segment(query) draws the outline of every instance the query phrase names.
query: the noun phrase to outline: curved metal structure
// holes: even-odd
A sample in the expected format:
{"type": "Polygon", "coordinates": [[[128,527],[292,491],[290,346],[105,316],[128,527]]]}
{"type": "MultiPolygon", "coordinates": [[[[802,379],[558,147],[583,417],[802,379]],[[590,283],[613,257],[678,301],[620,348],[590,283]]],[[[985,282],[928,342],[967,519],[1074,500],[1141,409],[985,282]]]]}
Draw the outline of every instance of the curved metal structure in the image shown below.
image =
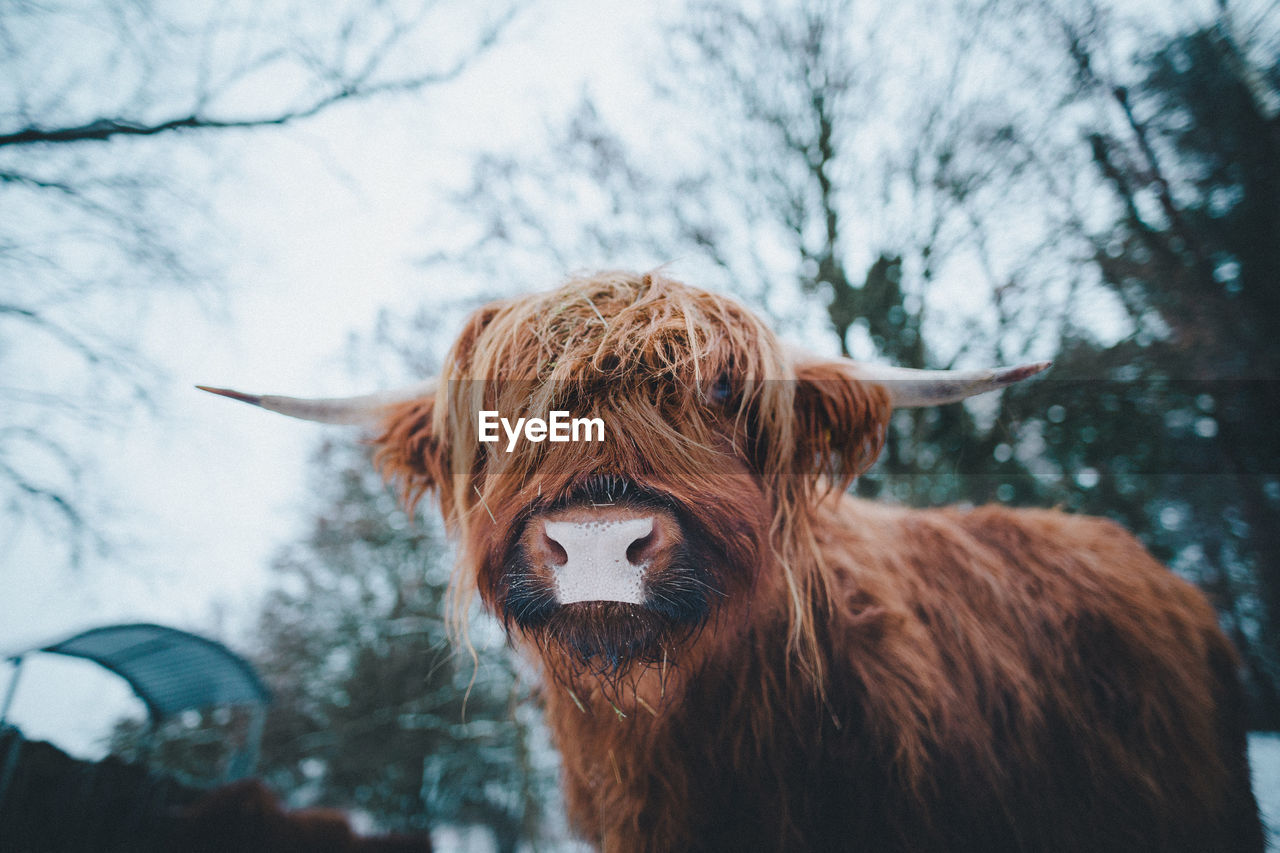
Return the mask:
{"type": "MultiPolygon", "coordinates": [[[[35,653],[57,654],[90,660],[122,677],[146,706],[152,726],[184,710],[242,704],[251,708],[250,728],[244,744],[231,759],[226,776],[232,780],[249,774],[256,763],[264,714],[272,696],[250,663],[218,642],[185,631],[150,623],[131,623],[92,628],[54,642],[4,655],[16,665],[3,700],[0,704],[0,727],[4,726],[26,657],[35,653]]],[[[5,767],[0,766],[0,798],[5,786],[5,767]]]]}

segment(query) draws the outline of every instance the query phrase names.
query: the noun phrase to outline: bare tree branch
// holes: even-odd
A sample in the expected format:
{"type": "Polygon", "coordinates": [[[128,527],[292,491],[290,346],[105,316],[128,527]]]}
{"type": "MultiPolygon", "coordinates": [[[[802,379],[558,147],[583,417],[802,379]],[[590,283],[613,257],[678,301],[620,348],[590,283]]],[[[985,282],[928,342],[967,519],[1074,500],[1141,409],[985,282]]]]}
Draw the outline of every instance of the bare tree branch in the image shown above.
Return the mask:
{"type": "Polygon", "coordinates": [[[349,81],[339,81],[335,89],[305,105],[271,115],[256,117],[223,118],[199,112],[156,122],[147,122],[121,117],[101,117],[77,126],[51,127],[31,125],[0,135],[0,147],[42,144],[58,144],[103,141],[119,136],[153,136],[174,131],[259,128],[284,125],[317,115],[329,108],[347,101],[413,91],[454,80],[468,68],[476,56],[492,46],[515,13],[513,6],[498,23],[490,27],[477,41],[472,52],[454,62],[449,68],[381,82],[369,82],[378,69],[382,52],[407,31],[409,27],[398,27],[388,34],[379,50],[371,52],[365,67],[349,81]]]}
{"type": "Polygon", "coordinates": [[[88,0],[74,4],[0,3],[0,342],[0,370],[8,379],[0,389],[0,508],[43,520],[51,549],[72,544],[78,560],[88,542],[105,543],[108,526],[98,497],[111,487],[95,481],[92,439],[149,399],[159,376],[125,317],[143,309],[142,296],[153,290],[211,291],[213,254],[192,231],[207,227],[209,212],[205,185],[192,176],[202,165],[178,139],[285,127],[347,104],[420,91],[454,81],[497,42],[520,8],[517,0],[452,21],[450,6],[441,0],[350,0],[314,5],[302,0],[207,0],[178,4],[109,0],[88,0]],[[40,426],[46,441],[36,444],[28,430],[40,426]]]}

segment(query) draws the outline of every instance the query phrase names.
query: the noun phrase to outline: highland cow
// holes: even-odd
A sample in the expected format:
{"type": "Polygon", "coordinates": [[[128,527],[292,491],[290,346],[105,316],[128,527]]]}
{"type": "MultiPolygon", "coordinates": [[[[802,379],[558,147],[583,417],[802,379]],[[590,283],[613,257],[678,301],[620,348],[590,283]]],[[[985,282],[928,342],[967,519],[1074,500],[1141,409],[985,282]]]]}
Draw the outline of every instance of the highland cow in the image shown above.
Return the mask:
{"type": "Polygon", "coordinates": [[[877,456],[894,407],[946,404],[1026,378],[1048,365],[970,372],[923,372],[819,358],[785,348],[765,325],[733,301],[651,274],[610,273],[571,281],[553,292],[496,302],[473,314],[447,357],[442,376],[401,392],[340,400],[304,400],[220,392],[283,413],[325,422],[365,424],[376,431],[377,460],[411,505],[431,491],[461,548],[455,584],[455,617],[475,590],[541,672],[546,714],[560,751],[570,819],[580,835],[606,851],[1260,851],[1264,844],[1247,765],[1237,659],[1204,596],[1156,562],[1132,536],[1108,521],[1052,511],[1001,508],[919,510],[855,499],[846,490],[877,456]],[[479,412],[546,419],[555,410],[605,422],[604,442],[575,442],[478,440],[479,412]]]}

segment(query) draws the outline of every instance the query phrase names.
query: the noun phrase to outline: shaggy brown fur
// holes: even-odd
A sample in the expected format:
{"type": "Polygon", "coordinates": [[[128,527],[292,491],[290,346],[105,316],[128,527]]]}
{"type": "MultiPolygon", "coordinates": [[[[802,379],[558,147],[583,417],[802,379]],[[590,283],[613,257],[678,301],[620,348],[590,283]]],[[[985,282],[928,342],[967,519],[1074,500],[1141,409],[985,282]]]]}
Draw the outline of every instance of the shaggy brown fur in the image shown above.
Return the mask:
{"type": "Polygon", "coordinates": [[[562,754],[570,816],[578,831],[605,850],[1118,851],[1261,850],[1264,844],[1248,776],[1235,657],[1203,596],[1155,562],[1132,537],[1108,522],[1047,511],[1002,509],[917,511],[857,501],[843,491],[879,451],[890,403],[884,388],[862,384],[842,362],[792,361],[766,326],[733,302],[657,276],[615,273],[575,280],[552,292],[493,304],[472,317],[452,351],[436,398],[400,405],[387,418],[378,460],[411,501],[432,489],[462,546],[455,601],[461,613],[475,589],[544,671],[548,718],[562,754]],[[558,606],[520,542],[526,525],[551,513],[602,503],[642,509],[681,529],[683,538],[657,570],[647,604],[585,603],[558,606]],[[523,444],[514,452],[475,440],[481,408],[512,417],[560,409],[606,421],[604,444],[523,444]]]}

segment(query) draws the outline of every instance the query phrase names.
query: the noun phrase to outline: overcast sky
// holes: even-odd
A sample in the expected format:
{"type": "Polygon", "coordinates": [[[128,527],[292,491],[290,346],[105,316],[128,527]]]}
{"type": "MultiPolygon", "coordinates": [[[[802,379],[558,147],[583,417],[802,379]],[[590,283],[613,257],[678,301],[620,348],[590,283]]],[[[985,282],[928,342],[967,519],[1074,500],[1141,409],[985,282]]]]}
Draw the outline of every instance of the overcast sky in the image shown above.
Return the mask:
{"type": "MultiPolygon", "coordinates": [[[[0,652],[22,649],[92,625],[121,621],[155,621],[199,631],[218,630],[234,648],[250,622],[274,552],[305,528],[305,461],[324,428],[264,413],[195,391],[197,383],[303,395],[361,392],[374,377],[351,376],[342,357],[350,334],[368,334],[381,307],[410,311],[432,297],[452,296],[449,281],[413,263],[452,227],[438,200],[443,189],[464,184],[475,151],[544,138],[546,125],[565,113],[588,84],[603,102],[635,106],[647,96],[643,69],[655,43],[654,16],[672,4],[608,4],[570,0],[536,5],[518,18],[502,42],[456,82],[415,97],[390,97],[342,107],[285,129],[252,130],[238,147],[221,138],[211,144],[210,156],[224,161],[228,176],[210,188],[216,229],[226,242],[214,252],[225,263],[226,299],[213,311],[183,296],[156,296],[142,322],[141,338],[167,374],[157,396],[160,418],[134,417],[126,434],[98,436],[93,452],[113,492],[116,528],[130,543],[122,552],[73,572],[54,562],[34,529],[0,530],[0,652]]],[[[83,662],[36,655],[26,666],[10,719],[35,738],[48,738],[84,756],[97,755],[115,717],[144,713],[120,680],[83,662]]],[[[8,684],[9,668],[0,665],[0,690],[8,684]]],[[[554,285],[549,281],[525,283],[525,289],[554,285]]]]}

